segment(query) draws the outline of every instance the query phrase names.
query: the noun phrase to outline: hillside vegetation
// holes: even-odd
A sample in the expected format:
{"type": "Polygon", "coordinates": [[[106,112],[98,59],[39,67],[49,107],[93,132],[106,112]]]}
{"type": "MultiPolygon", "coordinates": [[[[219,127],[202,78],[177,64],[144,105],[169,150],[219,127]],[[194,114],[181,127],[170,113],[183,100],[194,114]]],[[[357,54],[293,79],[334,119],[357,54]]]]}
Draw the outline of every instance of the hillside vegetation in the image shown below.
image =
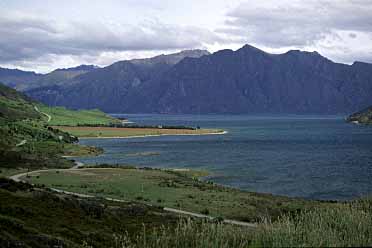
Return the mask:
{"type": "MultiPolygon", "coordinates": [[[[1,84],[0,85],[0,133],[1,137],[0,144],[0,175],[5,169],[26,168],[59,167],[71,167],[73,163],[71,161],[61,158],[61,155],[82,154],[94,154],[100,152],[99,149],[75,145],[78,139],[67,133],[49,126],[44,113],[38,108],[46,108],[20,93],[1,84]]],[[[113,119],[100,112],[96,111],[88,112],[83,112],[77,112],[74,116],[76,119],[86,121],[89,115],[91,121],[96,115],[102,123],[105,119],[108,122],[113,119]]],[[[65,112],[73,115],[72,111],[64,110],[66,111],[56,110],[55,121],[69,120],[67,116],[58,117],[58,114],[65,112]]]]}
{"type": "Polygon", "coordinates": [[[61,247],[123,247],[125,240],[121,239],[119,244],[119,237],[126,237],[132,239],[139,233],[146,233],[154,228],[167,227],[174,224],[178,219],[175,215],[168,214],[159,208],[136,203],[113,203],[98,198],[92,199],[83,199],[61,194],[54,193],[42,188],[22,183],[18,183],[0,177],[0,247],[8,248],[15,247],[33,247],[38,248],[61,247]]]}
{"type": "Polygon", "coordinates": [[[13,89],[10,88],[0,83],[0,119],[4,121],[5,119],[10,120],[17,120],[30,118],[31,119],[40,119],[42,115],[35,110],[32,104],[33,103],[29,98],[13,89]]]}

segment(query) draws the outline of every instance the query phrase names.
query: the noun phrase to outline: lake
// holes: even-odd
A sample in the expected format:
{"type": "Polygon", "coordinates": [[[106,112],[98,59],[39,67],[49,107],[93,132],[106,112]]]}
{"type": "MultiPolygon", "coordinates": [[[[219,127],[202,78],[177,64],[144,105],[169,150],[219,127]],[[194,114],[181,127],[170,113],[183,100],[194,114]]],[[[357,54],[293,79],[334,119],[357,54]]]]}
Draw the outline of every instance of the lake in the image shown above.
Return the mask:
{"type": "Polygon", "coordinates": [[[229,132],[224,135],[189,136],[169,136],[122,139],[82,139],[80,144],[102,147],[106,152],[98,157],[84,158],[77,158],[81,162],[94,164],[98,163],[127,164],[141,166],[171,168],[191,168],[208,170],[212,173],[207,179],[220,184],[231,186],[251,191],[313,199],[336,200],[346,200],[367,195],[372,192],[372,127],[349,124],[344,122],[344,116],[258,115],[190,115],[127,114],[114,116],[126,117],[137,124],[156,125],[182,125],[205,128],[220,128],[229,132]]]}

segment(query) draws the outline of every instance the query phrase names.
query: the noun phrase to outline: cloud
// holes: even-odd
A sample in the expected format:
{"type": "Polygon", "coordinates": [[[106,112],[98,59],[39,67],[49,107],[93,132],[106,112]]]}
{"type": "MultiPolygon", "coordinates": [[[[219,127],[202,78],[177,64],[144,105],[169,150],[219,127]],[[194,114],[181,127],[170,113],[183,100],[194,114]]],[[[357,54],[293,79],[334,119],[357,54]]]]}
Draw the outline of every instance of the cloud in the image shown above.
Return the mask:
{"type": "Polygon", "coordinates": [[[144,21],[138,25],[128,24],[106,21],[85,23],[72,20],[67,22],[57,22],[52,19],[45,18],[27,15],[21,13],[11,14],[0,16],[0,63],[21,62],[27,60],[35,60],[53,55],[92,56],[107,52],[140,51],[167,50],[200,47],[207,43],[212,43],[218,41],[219,37],[214,33],[206,29],[187,26],[164,24],[157,20],[150,20],[144,21]]]}
{"type": "Polygon", "coordinates": [[[368,33],[372,33],[372,2],[368,1],[356,0],[352,1],[342,0],[335,1],[329,0],[311,0],[307,1],[269,1],[255,2],[251,1],[240,4],[238,7],[227,13],[227,19],[224,26],[216,31],[225,35],[231,36],[237,41],[242,41],[254,43],[269,47],[276,48],[287,46],[303,47],[316,45],[318,42],[330,38],[335,39],[342,39],[339,35],[339,31],[352,31],[368,33]]]}
{"type": "Polygon", "coordinates": [[[93,63],[103,66],[119,60],[156,55],[160,53],[169,53],[184,49],[205,48],[213,52],[225,48],[236,49],[248,43],[270,52],[284,52],[289,49],[316,50],[335,61],[350,63],[356,60],[372,62],[372,0],[267,0],[263,1],[255,0],[236,0],[227,2],[222,0],[200,1],[192,0],[186,4],[173,1],[137,0],[119,1],[111,0],[106,3],[77,0],[70,4],[55,1],[49,5],[45,5],[44,1],[15,1],[0,1],[0,39],[0,65],[44,72],[60,67],[76,66],[80,63],[93,63]]]}

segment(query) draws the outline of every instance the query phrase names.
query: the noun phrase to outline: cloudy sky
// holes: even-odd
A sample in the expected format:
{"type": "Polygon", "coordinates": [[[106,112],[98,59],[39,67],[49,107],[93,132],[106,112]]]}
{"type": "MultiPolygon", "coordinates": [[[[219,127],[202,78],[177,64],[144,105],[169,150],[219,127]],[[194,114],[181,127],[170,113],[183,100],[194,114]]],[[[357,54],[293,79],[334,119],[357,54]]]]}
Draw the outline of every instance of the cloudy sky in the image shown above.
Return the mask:
{"type": "Polygon", "coordinates": [[[247,43],[258,47],[268,52],[279,53],[292,49],[298,49],[312,51],[316,50],[325,56],[337,62],[350,63],[356,60],[361,61],[372,62],[372,0],[308,0],[304,1],[288,0],[190,0],[186,1],[168,0],[63,0],[0,0],[0,66],[45,72],[62,67],[68,67],[85,64],[107,65],[119,60],[152,56],[161,53],[170,53],[184,49],[203,48],[212,52],[227,48],[235,50],[247,43]]]}

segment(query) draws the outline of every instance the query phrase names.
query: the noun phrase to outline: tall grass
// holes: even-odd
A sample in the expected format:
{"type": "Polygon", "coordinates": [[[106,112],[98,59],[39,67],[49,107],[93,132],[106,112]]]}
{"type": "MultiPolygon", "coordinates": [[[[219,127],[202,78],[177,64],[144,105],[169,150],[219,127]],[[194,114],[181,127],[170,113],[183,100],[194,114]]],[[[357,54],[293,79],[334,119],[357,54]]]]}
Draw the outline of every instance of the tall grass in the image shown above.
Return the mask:
{"type": "Polygon", "coordinates": [[[262,224],[256,232],[255,237],[252,243],[253,247],[319,247],[372,246],[372,200],[365,199],[353,203],[337,204],[333,207],[321,208],[314,210],[304,212],[294,216],[284,216],[274,223],[268,223],[262,224]]]}
{"type": "Polygon", "coordinates": [[[116,241],[117,247],[137,248],[141,247],[150,248],[193,248],[197,247],[204,248],[228,248],[232,247],[243,248],[249,246],[250,238],[252,235],[252,229],[247,228],[243,228],[217,223],[194,221],[189,219],[187,220],[181,220],[174,229],[170,228],[163,228],[157,231],[149,232],[144,230],[143,234],[131,240],[125,235],[120,237],[116,236],[117,242],[116,241]]]}
{"type": "Polygon", "coordinates": [[[263,223],[256,229],[252,229],[234,226],[218,223],[204,222],[189,220],[181,220],[177,225],[175,229],[165,228],[155,231],[149,232],[144,229],[143,233],[135,238],[130,239],[127,235],[121,236],[116,236],[116,247],[126,247],[135,248],[139,247],[154,248],[184,248],[199,247],[204,248],[215,247],[219,248],[250,247],[339,247],[372,246],[372,200],[359,200],[353,203],[337,204],[331,206],[308,210],[293,216],[287,215],[283,216],[273,223],[269,222],[263,223]]]}

